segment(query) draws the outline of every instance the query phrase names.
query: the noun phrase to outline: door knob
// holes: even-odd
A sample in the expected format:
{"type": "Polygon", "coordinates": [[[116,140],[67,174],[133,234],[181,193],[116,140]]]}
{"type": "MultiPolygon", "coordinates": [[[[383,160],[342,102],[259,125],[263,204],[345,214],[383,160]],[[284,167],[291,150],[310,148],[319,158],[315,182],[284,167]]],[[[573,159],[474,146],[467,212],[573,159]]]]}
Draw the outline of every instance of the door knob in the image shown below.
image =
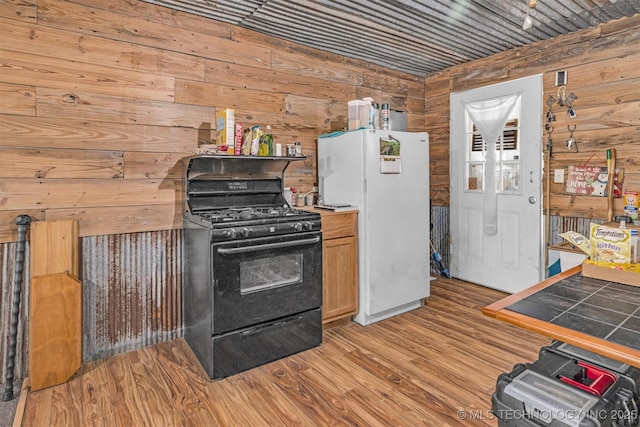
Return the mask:
{"type": "Polygon", "coordinates": [[[534,196],[530,196],[528,200],[530,204],[535,204],[537,202],[537,198],[534,196]]]}

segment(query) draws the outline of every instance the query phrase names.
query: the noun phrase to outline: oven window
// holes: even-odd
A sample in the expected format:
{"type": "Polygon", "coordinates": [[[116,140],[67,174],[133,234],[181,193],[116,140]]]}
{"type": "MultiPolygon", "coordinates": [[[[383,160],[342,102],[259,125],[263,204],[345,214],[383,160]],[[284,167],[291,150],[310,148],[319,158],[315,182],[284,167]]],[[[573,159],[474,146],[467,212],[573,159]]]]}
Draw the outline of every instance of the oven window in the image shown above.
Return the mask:
{"type": "Polygon", "coordinates": [[[277,287],[284,286],[301,282],[303,277],[303,257],[302,253],[292,253],[281,255],[243,261],[240,264],[240,276],[241,294],[247,294],[277,287]]]}

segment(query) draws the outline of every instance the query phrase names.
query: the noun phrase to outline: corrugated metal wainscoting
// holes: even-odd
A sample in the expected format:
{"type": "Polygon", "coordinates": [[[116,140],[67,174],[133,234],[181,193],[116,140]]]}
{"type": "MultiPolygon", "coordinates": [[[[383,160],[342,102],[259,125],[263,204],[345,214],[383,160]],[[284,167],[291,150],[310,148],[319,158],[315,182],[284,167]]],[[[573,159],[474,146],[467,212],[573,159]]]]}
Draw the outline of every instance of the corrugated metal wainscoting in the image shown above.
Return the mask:
{"type": "Polygon", "coordinates": [[[105,357],[175,338],[182,335],[181,288],[181,230],[164,231],[88,237],[82,240],[83,300],[83,361],[105,357]]]}
{"type": "Polygon", "coordinates": [[[586,237],[590,236],[590,223],[602,223],[606,220],[593,219],[587,218],[569,217],[551,216],[550,227],[549,246],[561,243],[566,241],[558,234],[570,231],[574,231],[579,233],[586,237]]]}
{"type": "MultiPolygon", "coordinates": [[[[442,257],[443,263],[445,267],[449,267],[450,263],[450,230],[449,207],[445,206],[433,206],[431,209],[431,221],[432,225],[431,236],[432,241],[436,249],[442,257]]],[[[590,223],[603,223],[605,220],[576,217],[570,217],[550,216],[550,228],[549,245],[554,245],[566,241],[558,235],[567,231],[575,231],[585,236],[590,236],[590,223]]],[[[431,260],[431,266],[432,274],[438,276],[439,272],[433,260],[431,260]]]]}
{"type": "MultiPolygon", "coordinates": [[[[442,257],[442,262],[445,267],[449,269],[450,261],[450,237],[449,206],[432,206],[431,211],[431,222],[432,226],[431,233],[431,240],[435,248],[442,257]]],[[[431,268],[432,274],[435,278],[440,275],[438,268],[432,257],[431,260],[431,268]]]]}
{"type": "MultiPolygon", "coordinates": [[[[181,304],[182,292],[181,269],[181,230],[164,231],[87,237],[81,239],[82,251],[83,317],[83,361],[89,361],[173,339],[182,335],[182,313],[181,304]]],[[[0,282],[2,286],[0,294],[0,357],[3,389],[6,378],[7,351],[9,343],[12,296],[13,273],[16,243],[0,243],[0,282]]],[[[25,261],[25,268],[14,374],[14,380],[20,380],[28,375],[28,344],[29,246],[27,242],[25,261]]]]}

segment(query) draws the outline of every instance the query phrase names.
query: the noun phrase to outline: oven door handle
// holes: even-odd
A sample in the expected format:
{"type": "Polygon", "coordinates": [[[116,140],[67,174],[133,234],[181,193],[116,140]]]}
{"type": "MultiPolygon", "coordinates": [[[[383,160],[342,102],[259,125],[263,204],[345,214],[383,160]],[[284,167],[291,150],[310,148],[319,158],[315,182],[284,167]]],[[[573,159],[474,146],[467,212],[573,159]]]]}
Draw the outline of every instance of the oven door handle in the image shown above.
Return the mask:
{"type": "Polygon", "coordinates": [[[317,236],[313,238],[297,240],[285,242],[272,243],[260,245],[255,245],[243,247],[233,248],[217,248],[217,252],[222,255],[233,254],[238,254],[266,250],[284,248],[314,244],[318,243],[321,237],[317,236]]]}

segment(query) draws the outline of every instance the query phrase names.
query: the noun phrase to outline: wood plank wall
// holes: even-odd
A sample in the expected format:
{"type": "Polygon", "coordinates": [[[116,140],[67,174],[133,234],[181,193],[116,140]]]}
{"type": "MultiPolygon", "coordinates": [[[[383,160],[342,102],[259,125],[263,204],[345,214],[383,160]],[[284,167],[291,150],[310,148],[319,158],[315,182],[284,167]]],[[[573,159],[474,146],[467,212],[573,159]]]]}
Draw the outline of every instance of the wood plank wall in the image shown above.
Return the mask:
{"type": "MultiPolygon", "coordinates": [[[[606,166],[606,148],[615,148],[617,152],[617,165],[625,169],[624,190],[640,191],[640,15],[610,22],[593,29],[588,29],[509,51],[448,69],[426,77],[426,121],[431,143],[431,195],[434,205],[449,206],[449,101],[451,93],[543,73],[544,105],[546,115],[546,100],[549,95],[558,96],[555,81],[556,71],[565,70],[569,73],[566,94],[573,92],[579,97],[573,104],[577,113],[577,117],[571,120],[558,104],[553,107],[557,117],[552,137],[554,147],[549,170],[566,169],[570,165],[592,164],[606,166]],[[578,142],[579,153],[570,153],[566,147],[569,125],[576,125],[574,136],[578,142]]],[[[568,195],[564,190],[564,185],[551,182],[550,189],[550,214],[567,217],[606,218],[607,205],[605,197],[568,195]]],[[[622,199],[616,199],[615,214],[622,214],[623,208],[622,199]]],[[[540,129],[544,147],[547,138],[540,129]]]]}
{"type": "Polygon", "coordinates": [[[4,0],[0,4],[0,243],[16,240],[15,216],[29,213],[35,220],[80,218],[80,236],[90,236],[182,228],[182,159],[196,148],[215,139],[211,126],[218,108],[236,108],[236,121],[246,125],[272,125],[276,142],[284,144],[301,140],[307,160],[288,168],[285,185],[310,190],[316,180],[316,135],[345,128],[348,100],[369,96],[407,114],[410,131],[424,131],[424,79],[359,61],[303,47],[223,23],[182,13],[135,0],[4,0]]]}

